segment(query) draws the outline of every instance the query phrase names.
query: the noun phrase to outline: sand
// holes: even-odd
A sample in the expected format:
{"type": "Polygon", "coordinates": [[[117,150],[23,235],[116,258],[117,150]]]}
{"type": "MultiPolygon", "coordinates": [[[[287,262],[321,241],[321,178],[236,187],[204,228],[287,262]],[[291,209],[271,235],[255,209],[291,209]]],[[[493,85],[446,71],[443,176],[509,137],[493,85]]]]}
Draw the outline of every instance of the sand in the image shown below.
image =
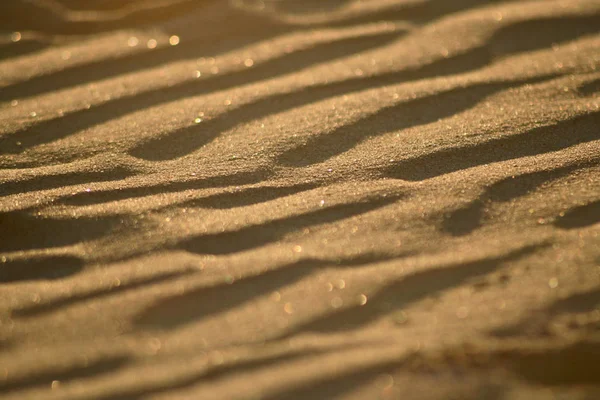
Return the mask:
{"type": "Polygon", "coordinates": [[[3,399],[557,399],[600,399],[600,3],[596,0],[479,1],[473,0],[258,0],[212,1],[20,0],[0,5],[0,344],[0,392],[3,399]]]}

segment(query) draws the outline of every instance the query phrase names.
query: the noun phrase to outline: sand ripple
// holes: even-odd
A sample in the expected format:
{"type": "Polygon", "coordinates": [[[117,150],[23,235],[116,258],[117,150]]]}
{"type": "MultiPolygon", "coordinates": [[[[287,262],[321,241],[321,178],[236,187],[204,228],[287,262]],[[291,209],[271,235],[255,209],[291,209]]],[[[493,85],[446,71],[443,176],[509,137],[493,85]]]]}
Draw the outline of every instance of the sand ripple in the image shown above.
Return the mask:
{"type": "Polygon", "coordinates": [[[0,390],[3,398],[86,399],[188,398],[209,399],[452,398],[493,399],[600,398],[600,296],[600,4],[594,0],[481,1],[471,0],[191,1],[41,0],[12,2],[0,6],[0,209],[0,390]]]}

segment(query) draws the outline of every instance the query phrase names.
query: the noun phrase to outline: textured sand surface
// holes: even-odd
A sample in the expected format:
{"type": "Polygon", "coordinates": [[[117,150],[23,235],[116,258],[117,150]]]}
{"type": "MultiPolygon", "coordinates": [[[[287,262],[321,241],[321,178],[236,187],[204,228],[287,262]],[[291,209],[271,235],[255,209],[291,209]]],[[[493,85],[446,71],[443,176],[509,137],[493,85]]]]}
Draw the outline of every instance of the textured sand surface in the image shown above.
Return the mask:
{"type": "Polygon", "coordinates": [[[2,1],[0,12],[0,394],[3,399],[563,399],[600,399],[600,1],[594,0],[485,1],[481,0],[202,0],[68,0],[2,1]]]}

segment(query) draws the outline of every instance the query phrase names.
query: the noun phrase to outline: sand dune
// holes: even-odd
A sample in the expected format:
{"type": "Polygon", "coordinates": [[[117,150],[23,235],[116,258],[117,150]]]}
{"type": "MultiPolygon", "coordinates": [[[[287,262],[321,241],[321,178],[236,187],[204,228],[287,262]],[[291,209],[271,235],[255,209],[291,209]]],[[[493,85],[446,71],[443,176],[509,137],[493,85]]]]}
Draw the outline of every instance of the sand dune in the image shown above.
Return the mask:
{"type": "Polygon", "coordinates": [[[593,0],[381,0],[265,1],[153,0],[19,0],[0,5],[0,375],[0,397],[8,399],[534,399],[600,399],[600,2],[593,0]]]}

